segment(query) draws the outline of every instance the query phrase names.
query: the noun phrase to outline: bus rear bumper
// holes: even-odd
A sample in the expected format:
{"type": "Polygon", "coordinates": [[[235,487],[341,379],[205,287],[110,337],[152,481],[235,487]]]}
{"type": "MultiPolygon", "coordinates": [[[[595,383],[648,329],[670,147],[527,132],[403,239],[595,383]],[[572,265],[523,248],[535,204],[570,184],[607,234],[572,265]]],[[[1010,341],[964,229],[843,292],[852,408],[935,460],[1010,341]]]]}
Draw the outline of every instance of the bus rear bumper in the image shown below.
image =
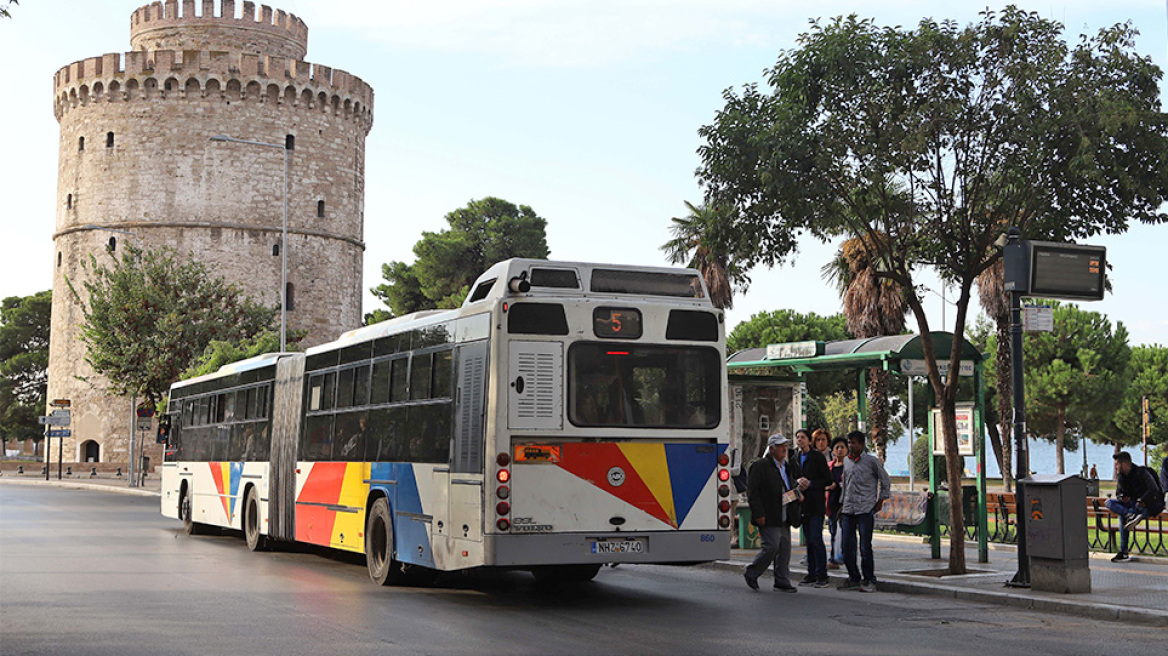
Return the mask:
{"type": "Polygon", "coordinates": [[[708,531],[528,534],[485,536],[487,545],[486,565],[500,567],[518,567],[542,565],[625,563],[661,564],[706,562],[729,559],[730,555],[730,532],[723,530],[708,531]]]}

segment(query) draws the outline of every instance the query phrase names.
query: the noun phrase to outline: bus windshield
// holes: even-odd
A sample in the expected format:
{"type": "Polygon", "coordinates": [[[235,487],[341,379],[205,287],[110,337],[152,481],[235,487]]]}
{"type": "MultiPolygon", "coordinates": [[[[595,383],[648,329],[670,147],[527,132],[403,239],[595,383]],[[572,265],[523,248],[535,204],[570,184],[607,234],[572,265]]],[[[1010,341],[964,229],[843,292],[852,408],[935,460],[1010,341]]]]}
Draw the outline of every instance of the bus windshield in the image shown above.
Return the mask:
{"type": "Polygon", "coordinates": [[[619,343],[577,343],[569,349],[569,419],[576,426],[700,429],[717,427],[720,416],[720,362],[717,349],[702,347],[643,346],[619,343]]]}

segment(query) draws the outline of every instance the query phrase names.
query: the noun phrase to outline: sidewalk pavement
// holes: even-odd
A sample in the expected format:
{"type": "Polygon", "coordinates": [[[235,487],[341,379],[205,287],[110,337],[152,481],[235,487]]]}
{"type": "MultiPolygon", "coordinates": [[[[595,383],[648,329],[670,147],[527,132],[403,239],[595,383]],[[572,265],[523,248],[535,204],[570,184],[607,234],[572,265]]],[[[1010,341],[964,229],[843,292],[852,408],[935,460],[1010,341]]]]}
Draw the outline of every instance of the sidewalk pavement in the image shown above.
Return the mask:
{"type": "Polygon", "coordinates": [[[161,480],[159,475],[152,474],[147,477],[143,485],[138,487],[129,487],[129,482],[126,477],[102,476],[66,476],[58,481],[55,470],[48,481],[41,475],[19,475],[8,472],[0,476],[0,484],[8,483],[30,485],[52,485],[80,489],[101,489],[119,493],[159,497],[161,493],[161,480]]]}
{"type": "MultiPolygon", "coordinates": [[[[1004,586],[1017,572],[1017,551],[1014,545],[990,544],[989,563],[978,563],[976,543],[966,543],[967,574],[958,576],[930,576],[919,572],[948,569],[948,541],[942,543],[942,559],[933,561],[929,544],[918,537],[876,534],[873,541],[878,591],[936,595],[972,601],[1005,605],[1045,612],[1056,612],[1108,620],[1168,627],[1168,558],[1134,556],[1131,562],[1111,563],[1111,553],[1092,553],[1089,562],[1093,591],[1085,594],[1060,594],[1004,586]]],[[[758,550],[733,549],[730,560],[717,562],[713,566],[740,574],[758,550]]],[[[796,564],[807,552],[796,545],[792,551],[792,578],[801,578],[807,569],[796,564]]],[[[838,570],[829,570],[833,586],[847,579],[846,570],[842,567],[838,570]]],[[[815,595],[813,587],[803,589],[815,595]]]]}

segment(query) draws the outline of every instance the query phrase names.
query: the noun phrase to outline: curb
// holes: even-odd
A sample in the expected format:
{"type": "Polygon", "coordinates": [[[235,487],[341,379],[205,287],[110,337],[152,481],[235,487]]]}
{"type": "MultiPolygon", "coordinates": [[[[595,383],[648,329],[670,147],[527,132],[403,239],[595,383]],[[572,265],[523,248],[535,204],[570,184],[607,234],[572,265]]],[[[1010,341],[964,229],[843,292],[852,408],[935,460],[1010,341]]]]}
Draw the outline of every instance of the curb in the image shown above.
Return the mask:
{"type": "Polygon", "coordinates": [[[60,481],[26,480],[6,478],[0,478],[0,484],[9,484],[30,486],[45,485],[51,485],[73,489],[101,490],[119,494],[142,496],[161,497],[160,492],[138,488],[123,487],[118,485],[109,485],[71,481],[60,481]]]}
{"type": "MultiPolygon", "coordinates": [[[[1000,605],[1041,612],[1050,612],[1148,626],[1168,626],[1168,611],[1150,610],[1136,607],[1029,596],[1014,592],[997,592],[924,582],[907,581],[897,578],[896,574],[881,573],[882,578],[876,583],[880,592],[941,596],[961,600],[1000,605]]],[[[746,562],[716,561],[703,565],[708,568],[741,574],[746,562]]],[[[843,581],[845,577],[828,575],[834,584],[843,581]]]]}

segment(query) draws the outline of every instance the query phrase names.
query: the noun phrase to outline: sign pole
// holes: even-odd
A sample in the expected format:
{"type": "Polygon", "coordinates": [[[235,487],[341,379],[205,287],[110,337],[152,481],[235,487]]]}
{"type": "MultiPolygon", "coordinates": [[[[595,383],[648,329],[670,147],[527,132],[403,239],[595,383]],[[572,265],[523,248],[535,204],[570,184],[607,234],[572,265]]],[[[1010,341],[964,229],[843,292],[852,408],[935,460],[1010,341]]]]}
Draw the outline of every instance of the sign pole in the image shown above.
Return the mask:
{"type": "Polygon", "coordinates": [[[58,480],[62,480],[62,470],[63,450],[63,446],[64,436],[59,438],[58,459],[58,480]]]}
{"type": "MultiPolygon", "coordinates": [[[[1024,480],[1029,476],[1028,447],[1025,432],[1025,407],[1021,297],[1023,292],[1013,288],[1010,293],[1010,325],[1013,410],[1013,422],[1012,431],[1015,444],[1015,494],[1016,498],[1017,572],[1007,585],[1011,587],[1029,588],[1031,583],[1026,541],[1026,518],[1024,480]]],[[[1008,231],[1008,249],[1012,247],[1021,248],[1020,233],[1015,227],[1008,231]]]]}
{"type": "Polygon", "coordinates": [[[50,440],[51,430],[51,426],[46,425],[44,441],[44,453],[45,473],[46,481],[50,480],[51,452],[50,450],[51,446],[50,440]]]}

